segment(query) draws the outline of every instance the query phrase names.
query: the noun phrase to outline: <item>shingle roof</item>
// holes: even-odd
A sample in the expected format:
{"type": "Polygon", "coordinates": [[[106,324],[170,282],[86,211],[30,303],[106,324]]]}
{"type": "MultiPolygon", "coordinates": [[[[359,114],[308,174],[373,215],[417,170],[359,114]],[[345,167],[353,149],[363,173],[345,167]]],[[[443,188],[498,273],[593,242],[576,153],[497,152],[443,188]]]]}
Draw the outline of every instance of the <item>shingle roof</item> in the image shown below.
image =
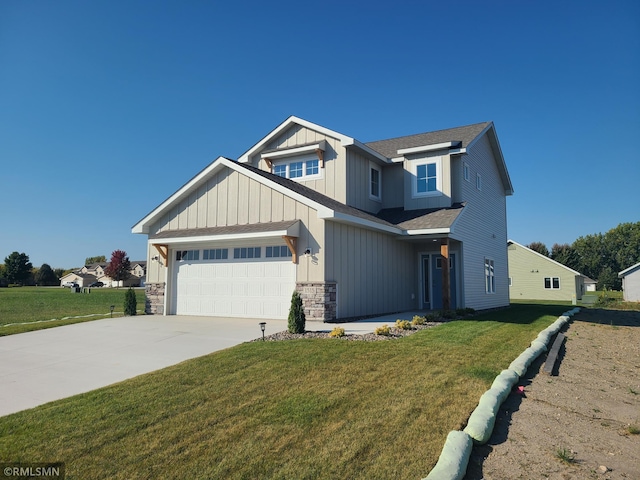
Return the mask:
{"type": "Polygon", "coordinates": [[[398,157],[397,149],[401,149],[430,145],[452,141],[458,141],[462,142],[461,147],[465,148],[492,122],[484,122],[475,124],[448,129],[430,132],[365,143],[365,145],[388,158],[398,157]]]}
{"type": "Polygon", "coordinates": [[[464,207],[464,203],[457,203],[449,208],[409,210],[405,210],[401,208],[384,209],[378,213],[378,217],[386,220],[404,230],[418,230],[429,229],[450,228],[461,213],[464,207]]]}
{"type": "Polygon", "coordinates": [[[202,228],[173,230],[165,230],[154,235],[150,235],[149,238],[154,239],[191,237],[196,236],[230,235],[248,233],[260,233],[278,230],[284,230],[296,223],[299,220],[289,220],[291,221],[238,225],[202,228]]]}

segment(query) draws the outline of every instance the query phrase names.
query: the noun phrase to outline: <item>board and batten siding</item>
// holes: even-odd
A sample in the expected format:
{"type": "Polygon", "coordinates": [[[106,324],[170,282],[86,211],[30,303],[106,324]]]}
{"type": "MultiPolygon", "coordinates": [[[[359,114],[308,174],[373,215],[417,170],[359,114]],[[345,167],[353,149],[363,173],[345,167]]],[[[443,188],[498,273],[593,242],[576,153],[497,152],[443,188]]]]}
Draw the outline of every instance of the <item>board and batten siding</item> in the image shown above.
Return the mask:
{"type": "Polygon", "coordinates": [[[581,299],[581,278],[566,267],[518,245],[513,243],[508,246],[509,268],[509,277],[511,278],[510,295],[511,300],[548,300],[569,301],[581,299]],[[559,279],[559,289],[545,289],[545,278],[555,278],[559,279]]]}
{"type": "MultiPolygon", "coordinates": [[[[301,221],[300,236],[297,243],[297,249],[299,256],[307,247],[316,253],[313,263],[301,256],[297,270],[297,281],[324,281],[324,268],[322,260],[324,248],[324,220],[318,219],[317,211],[238,172],[225,168],[214,175],[204,184],[181,201],[149,228],[151,235],[170,230],[176,230],[253,224],[297,220],[301,221]]],[[[155,241],[150,238],[148,258],[148,282],[164,282],[165,273],[163,268],[158,268],[158,262],[150,262],[150,257],[156,255],[155,247],[150,246],[155,241]]],[[[278,244],[282,243],[282,239],[274,239],[278,244]]]]}
{"type": "Polygon", "coordinates": [[[417,308],[418,261],[413,247],[403,242],[399,242],[391,235],[336,222],[326,222],[325,260],[326,264],[326,280],[337,282],[337,318],[346,318],[410,310],[417,308]]]}
{"type": "MultiPolygon", "coordinates": [[[[370,198],[370,175],[371,161],[367,157],[349,149],[346,153],[347,157],[346,167],[347,199],[347,205],[375,214],[382,209],[382,199],[378,200],[370,198]]],[[[375,164],[381,171],[381,175],[383,167],[377,164],[375,164]]],[[[383,196],[385,192],[381,188],[385,185],[380,185],[383,196]]]]}
{"type": "MultiPolygon", "coordinates": [[[[466,202],[466,206],[454,226],[454,237],[462,242],[462,267],[464,271],[464,283],[463,288],[466,307],[478,310],[507,306],[509,302],[507,242],[506,196],[490,144],[485,135],[476,142],[462,158],[470,166],[470,182],[462,180],[459,201],[466,202]],[[486,293],[485,264],[485,257],[494,260],[496,293],[486,293]],[[482,190],[477,190],[475,180],[478,172],[482,176],[482,190]]],[[[461,174],[461,168],[456,170],[461,174]]]]}
{"type": "Polygon", "coordinates": [[[432,208],[443,208],[450,207],[452,203],[450,155],[446,155],[444,151],[415,154],[406,156],[404,162],[404,206],[405,210],[410,210],[432,208]],[[421,197],[413,198],[414,166],[433,160],[440,159],[441,190],[439,195],[421,197]]]}
{"type": "MultiPolygon", "coordinates": [[[[325,140],[324,163],[324,168],[321,168],[321,178],[313,180],[298,180],[301,184],[343,203],[346,203],[346,179],[345,175],[346,155],[345,149],[341,144],[339,140],[299,125],[294,125],[265,145],[264,149],[252,156],[250,160],[251,164],[262,170],[272,172],[265,161],[261,159],[261,152],[268,150],[293,148],[298,146],[311,144],[325,140]]],[[[295,156],[285,158],[288,161],[295,161],[295,156]]]]}

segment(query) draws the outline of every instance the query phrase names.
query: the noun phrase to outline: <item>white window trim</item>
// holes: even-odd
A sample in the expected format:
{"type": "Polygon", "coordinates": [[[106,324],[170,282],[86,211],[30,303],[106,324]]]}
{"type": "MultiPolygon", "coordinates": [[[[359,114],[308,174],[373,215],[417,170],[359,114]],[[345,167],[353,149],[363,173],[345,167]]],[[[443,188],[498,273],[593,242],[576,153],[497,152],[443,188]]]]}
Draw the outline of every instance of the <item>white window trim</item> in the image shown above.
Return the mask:
{"type": "Polygon", "coordinates": [[[545,282],[544,289],[547,290],[560,290],[561,288],[561,286],[560,277],[555,277],[551,276],[549,277],[543,277],[543,282],[545,282]],[[553,285],[553,280],[554,278],[558,280],[558,286],[556,289],[553,285]],[[546,279],[549,278],[550,280],[550,286],[548,289],[546,286],[546,279]]]}
{"type": "Polygon", "coordinates": [[[282,160],[274,161],[272,165],[272,168],[275,173],[275,166],[286,165],[286,178],[296,181],[302,181],[317,180],[323,177],[323,169],[320,164],[318,157],[315,155],[304,155],[306,156],[294,157],[290,157],[282,160]],[[293,178],[290,177],[290,165],[294,163],[299,163],[303,162],[303,169],[302,176],[293,178]],[[306,165],[307,161],[318,161],[318,174],[306,175],[306,165]]]}
{"type": "Polygon", "coordinates": [[[470,167],[468,163],[464,162],[463,163],[463,178],[468,182],[470,182],[470,167]]]}
{"type": "Polygon", "coordinates": [[[418,198],[440,196],[442,195],[442,157],[428,157],[422,159],[410,161],[410,172],[412,176],[412,198],[418,198]],[[431,192],[417,192],[417,166],[428,165],[430,164],[436,164],[436,190],[431,192]]]}
{"type": "Polygon", "coordinates": [[[381,201],[382,197],[382,171],[380,167],[374,163],[370,161],[369,168],[369,198],[376,201],[381,201]],[[372,170],[376,170],[378,173],[378,196],[376,196],[371,193],[372,179],[372,170]]]}
{"type": "Polygon", "coordinates": [[[496,294],[495,264],[494,259],[485,256],[484,263],[484,269],[485,289],[485,293],[489,295],[496,294]],[[486,281],[490,278],[493,278],[493,282],[486,281]],[[489,268],[487,272],[487,266],[492,267],[494,269],[489,268]]]}

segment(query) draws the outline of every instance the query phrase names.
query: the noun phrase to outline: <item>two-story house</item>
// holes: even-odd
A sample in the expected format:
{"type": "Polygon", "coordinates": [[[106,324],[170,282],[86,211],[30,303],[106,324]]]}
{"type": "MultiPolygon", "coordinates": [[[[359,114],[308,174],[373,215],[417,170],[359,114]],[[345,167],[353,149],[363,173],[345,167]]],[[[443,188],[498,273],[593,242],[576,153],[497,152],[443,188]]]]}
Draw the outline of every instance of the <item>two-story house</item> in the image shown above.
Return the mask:
{"type": "Polygon", "coordinates": [[[153,313],[261,318],[286,318],[294,288],[301,292],[308,320],[328,321],[411,310],[471,307],[478,310],[499,307],[509,304],[507,253],[506,197],[514,192],[494,127],[490,122],[367,143],[293,116],[282,123],[235,161],[219,157],[131,228],[133,233],[148,234],[147,311],[153,313]]]}

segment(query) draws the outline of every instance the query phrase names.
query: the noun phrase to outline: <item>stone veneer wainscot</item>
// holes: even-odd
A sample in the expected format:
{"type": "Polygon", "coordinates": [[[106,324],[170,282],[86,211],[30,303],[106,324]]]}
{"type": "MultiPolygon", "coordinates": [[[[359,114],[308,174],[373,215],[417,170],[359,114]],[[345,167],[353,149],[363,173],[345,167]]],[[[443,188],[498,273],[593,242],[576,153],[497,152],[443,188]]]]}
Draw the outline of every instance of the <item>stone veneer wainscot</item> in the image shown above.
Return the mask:
{"type": "Polygon", "coordinates": [[[337,314],[337,304],[336,300],[337,282],[297,282],[296,289],[299,293],[302,299],[306,320],[313,321],[327,322],[336,320],[337,314]]]}

